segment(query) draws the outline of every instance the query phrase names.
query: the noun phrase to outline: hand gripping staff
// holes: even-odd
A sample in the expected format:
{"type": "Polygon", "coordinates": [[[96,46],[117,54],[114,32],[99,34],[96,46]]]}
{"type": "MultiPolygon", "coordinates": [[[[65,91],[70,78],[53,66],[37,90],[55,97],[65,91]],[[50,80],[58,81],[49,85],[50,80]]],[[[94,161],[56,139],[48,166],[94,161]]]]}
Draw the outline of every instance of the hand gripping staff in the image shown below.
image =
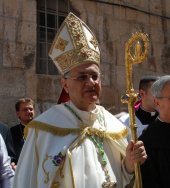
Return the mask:
{"type": "MultiPolygon", "coordinates": [[[[131,133],[131,137],[134,141],[136,143],[138,139],[137,136],[137,126],[135,116],[135,112],[134,105],[137,100],[138,102],[139,96],[139,94],[134,92],[132,80],[132,65],[134,64],[138,64],[145,60],[147,58],[149,49],[149,44],[148,35],[143,33],[134,33],[136,34],[132,34],[132,36],[128,41],[126,44],[125,52],[125,56],[126,76],[126,85],[127,83],[126,95],[122,96],[121,100],[123,104],[124,103],[128,103],[129,118],[129,122],[131,133]],[[132,51],[134,45],[134,54],[132,54],[132,51]],[[142,48],[140,43],[143,43],[143,47],[142,48]]],[[[135,187],[138,188],[142,188],[142,182],[140,168],[140,163],[135,163],[135,187]]]]}

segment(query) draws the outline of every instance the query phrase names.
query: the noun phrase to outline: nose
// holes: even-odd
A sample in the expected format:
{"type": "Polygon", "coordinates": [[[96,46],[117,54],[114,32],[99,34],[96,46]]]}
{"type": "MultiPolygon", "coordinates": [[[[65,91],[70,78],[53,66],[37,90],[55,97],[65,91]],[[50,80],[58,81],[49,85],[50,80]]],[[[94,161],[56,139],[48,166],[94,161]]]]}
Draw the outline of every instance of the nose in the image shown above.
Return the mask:
{"type": "Polygon", "coordinates": [[[92,75],[89,75],[88,79],[86,81],[86,85],[94,86],[95,85],[95,81],[93,80],[92,75]]]}
{"type": "Polygon", "coordinates": [[[33,109],[28,108],[27,107],[26,112],[31,113],[33,112],[33,109]]]}

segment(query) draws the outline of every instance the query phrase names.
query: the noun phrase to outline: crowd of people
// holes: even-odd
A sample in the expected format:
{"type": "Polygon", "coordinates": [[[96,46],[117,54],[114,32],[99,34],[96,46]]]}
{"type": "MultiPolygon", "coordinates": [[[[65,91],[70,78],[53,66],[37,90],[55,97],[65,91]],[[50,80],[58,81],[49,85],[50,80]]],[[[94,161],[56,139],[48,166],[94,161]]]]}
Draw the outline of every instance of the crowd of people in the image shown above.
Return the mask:
{"type": "Polygon", "coordinates": [[[134,171],[136,162],[140,163],[141,167],[142,180],[143,188],[167,188],[168,186],[170,159],[169,160],[170,148],[169,139],[168,139],[170,128],[170,76],[146,76],[141,79],[139,85],[139,93],[141,98],[141,102],[135,110],[137,128],[138,141],[135,143],[131,138],[129,127],[129,113],[117,118],[103,107],[99,105],[99,99],[101,92],[100,52],[98,43],[94,35],[84,22],[77,17],[71,12],[61,26],[57,34],[50,50],[49,54],[61,74],[61,82],[65,93],[58,105],[55,105],[43,113],[39,116],[35,118],[35,105],[33,100],[29,98],[23,98],[18,100],[15,107],[17,116],[20,123],[10,129],[9,127],[0,122],[0,184],[2,188],[55,188],[59,187],[64,188],[115,188],[134,187],[135,178],[134,171]]]}

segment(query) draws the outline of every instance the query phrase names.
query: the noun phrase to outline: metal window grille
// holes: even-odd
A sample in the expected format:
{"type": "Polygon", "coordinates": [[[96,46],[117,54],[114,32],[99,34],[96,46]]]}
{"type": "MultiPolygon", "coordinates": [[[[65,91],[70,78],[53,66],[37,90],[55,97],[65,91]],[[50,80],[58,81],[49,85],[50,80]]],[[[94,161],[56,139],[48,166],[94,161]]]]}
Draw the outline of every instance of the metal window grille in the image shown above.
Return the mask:
{"type": "Polygon", "coordinates": [[[58,29],[70,11],[70,8],[69,1],[61,0],[37,0],[37,59],[36,70],[37,74],[45,74],[54,75],[59,74],[54,64],[48,55],[52,42],[58,29]]]}

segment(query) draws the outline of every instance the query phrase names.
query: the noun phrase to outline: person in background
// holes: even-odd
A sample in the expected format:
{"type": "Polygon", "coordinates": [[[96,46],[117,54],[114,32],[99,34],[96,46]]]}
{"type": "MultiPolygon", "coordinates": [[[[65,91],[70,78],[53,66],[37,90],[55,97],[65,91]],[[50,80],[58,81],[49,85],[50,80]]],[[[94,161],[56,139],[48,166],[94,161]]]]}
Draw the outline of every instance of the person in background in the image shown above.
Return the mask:
{"type": "Polygon", "coordinates": [[[100,53],[98,43],[95,37],[85,23],[73,14],[70,13],[59,29],[50,51],[50,55],[53,59],[62,75],[61,81],[63,87],[70,99],[68,102],[54,106],[30,122],[26,127],[26,132],[28,136],[20,157],[14,180],[14,188],[32,188],[36,187],[43,188],[51,187],[74,188],[91,188],[114,187],[121,188],[126,186],[134,176],[134,162],[144,162],[147,156],[145,150],[141,141],[135,143],[132,141],[127,145],[126,135],[127,131],[126,127],[103,107],[96,104],[100,96],[101,90],[100,53]]]}
{"type": "Polygon", "coordinates": [[[10,164],[11,164],[11,160],[9,156],[8,155],[6,147],[3,139],[0,133],[0,187],[3,188],[12,188],[12,184],[14,175],[14,170],[12,168],[10,164]]]}
{"type": "Polygon", "coordinates": [[[11,160],[11,164],[14,170],[15,170],[15,164],[14,162],[16,157],[15,154],[14,149],[13,142],[10,130],[10,128],[6,125],[0,121],[0,133],[3,138],[4,141],[8,152],[9,157],[10,155],[11,160]]]}
{"type": "Polygon", "coordinates": [[[142,135],[138,138],[143,141],[147,152],[148,157],[146,161],[146,163],[141,166],[141,170],[143,183],[143,188],[152,188],[150,187],[159,188],[165,188],[169,187],[169,183],[170,175],[169,171],[170,163],[170,141],[169,137],[170,129],[170,77],[168,74],[167,76],[163,76],[152,85],[151,90],[152,94],[154,98],[154,103],[156,108],[159,112],[159,115],[155,121],[149,125],[147,129],[143,131],[142,135]]]}
{"type": "MultiPolygon", "coordinates": [[[[155,120],[158,115],[158,113],[155,108],[154,101],[153,97],[151,93],[151,87],[156,80],[158,80],[159,77],[149,75],[151,76],[146,76],[141,78],[139,85],[139,94],[141,98],[141,103],[137,110],[135,112],[136,118],[136,122],[138,127],[137,129],[137,133],[138,137],[141,135],[143,130],[147,128],[147,126],[155,120]]],[[[129,133],[127,138],[129,142],[131,139],[129,125],[129,114],[127,114],[125,115],[120,117],[119,119],[122,123],[128,127],[129,133]]]]}
{"type": "Polygon", "coordinates": [[[35,105],[33,100],[29,98],[22,98],[18,100],[15,106],[16,112],[16,114],[20,121],[20,124],[17,125],[11,128],[11,132],[13,140],[15,152],[16,154],[16,158],[15,163],[17,164],[21,151],[25,141],[24,136],[24,129],[27,124],[33,119],[35,115],[35,110],[34,112],[35,105]]]}

